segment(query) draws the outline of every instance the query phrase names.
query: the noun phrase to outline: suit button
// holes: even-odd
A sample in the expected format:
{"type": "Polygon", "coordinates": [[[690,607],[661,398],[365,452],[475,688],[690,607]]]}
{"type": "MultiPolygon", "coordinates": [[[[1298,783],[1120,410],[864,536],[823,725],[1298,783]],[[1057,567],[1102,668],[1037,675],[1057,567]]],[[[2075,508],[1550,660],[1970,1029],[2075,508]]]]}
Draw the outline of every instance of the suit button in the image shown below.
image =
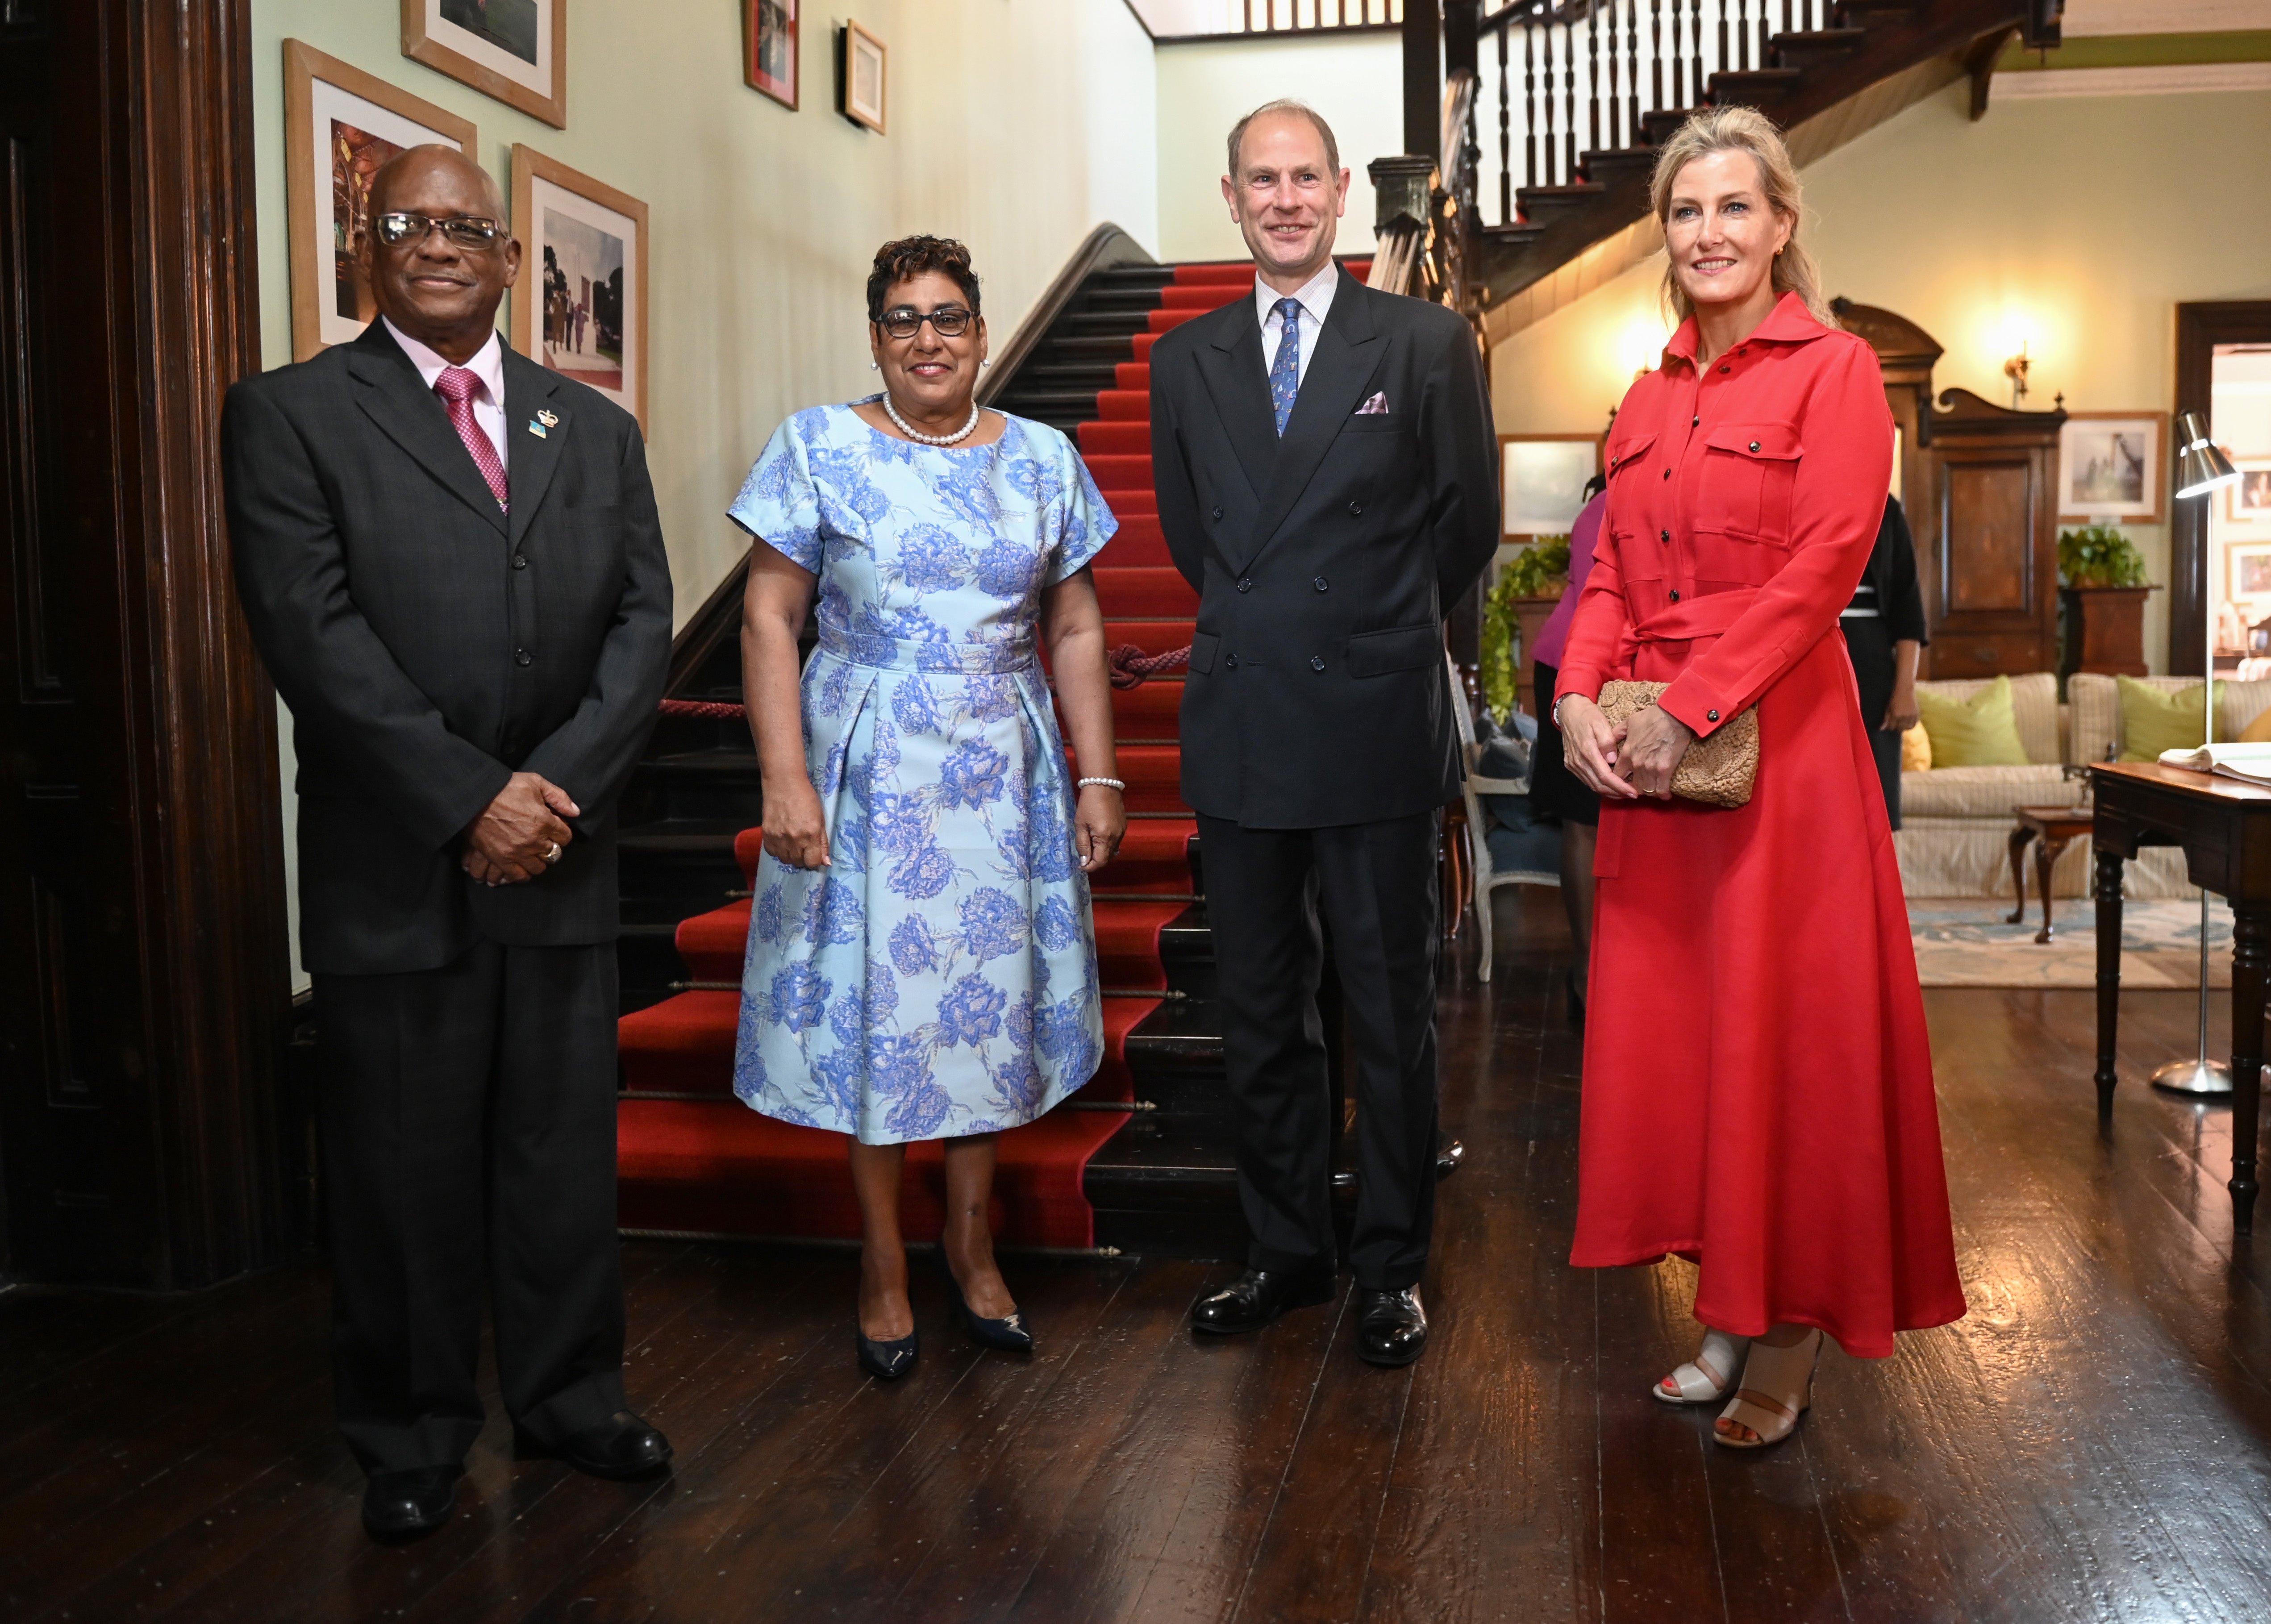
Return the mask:
{"type": "Polygon", "coordinates": [[[1761,443],[1756,441],[1748,443],[1748,450],[1754,454],[1761,450],[1761,443]]]}
{"type": "Polygon", "coordinates": [[[525,569],[528,565],[528,562],[525,555],[517,553],[512,558],[512,568],[518,570],[525,569]]]}
{"type": "Polygon", "coordinates": [[[1700,427],[1701,420],[1699,415],[1691,419],[1691,427],[1700,427]]]}
{"type": "Polygon", "coordinates": [[[1235,670],[1239,663],[1237,656],[1233,653],[1225,657],[1225,664],[1226,669],[1235,670]]]}
{"type": "Polygon", "coordinates": [[[1662,529],[1659,533],[1661,541],[1668,543],[1670,540],[1668,529],[1662,529]]]}
{"type": "Polygon", "coordinates": [[[1321,576],[1314,578],[1312,584],[1314,590],[1319,592],[1323,592],[1329,590],[1329,585],[1325,577],[1321,576]]]}
{"type": "Polygon", "coordinates": [[[1360,501],[1351,500],[1348,504],[1347,510],[1352,516],[1359,517],[1362,516],[1364,510],[1360,501]]]}
{"type": "Polygon", "coordinates": [[[517,665],[525,667],[532,664],[532,656],[527,650],[521,649],[515,652],[514,659],[517,665]]]}
{"type": "Polygon", "coordinates": [[[1674,603],[1679,602],[1680,598],[1679,592],[1676,589],[1672,589],[1670,592],[1670,600],[1674,603]]]}
{"type": "Polygon", "coordinates": [[[1668,467],[1663,471],[1663,476],[1667,481],[1672,476],[1672,470],[1668,467]]]}
{"type": "Polygon", "coordinates": [[[1707,720],[1713,722],[1718,721],[1720,718],[1720,712],[1716,709],[1707,710],[1707,720]]]}
{"type": "Polygon", "coordinates": [[[1242,577],[1236,585],[1236,590],[1242,593],[1249,592],[1252,588],[1253,583],[1250,577],[1242,577]]]}
{"type": "Polygon", "coordinates": [[[1325,670],[1327,662],[1322,655],[1313,655],[1309,662],[1313,670],[1321,673],[1325,670]]]}
{"type": "Polygon", "coordinates": [[[1211,515],[1212,518],[1218,521],[1224,517],[1224,510],[1217,504],[1211,509],[1211,515]]]}
{"type": "Polygon", "coordinates": [[[1730,373],[1731,369],[1730,365],[1722,364],[1718,369],[1723,374],[1730,373]]]}

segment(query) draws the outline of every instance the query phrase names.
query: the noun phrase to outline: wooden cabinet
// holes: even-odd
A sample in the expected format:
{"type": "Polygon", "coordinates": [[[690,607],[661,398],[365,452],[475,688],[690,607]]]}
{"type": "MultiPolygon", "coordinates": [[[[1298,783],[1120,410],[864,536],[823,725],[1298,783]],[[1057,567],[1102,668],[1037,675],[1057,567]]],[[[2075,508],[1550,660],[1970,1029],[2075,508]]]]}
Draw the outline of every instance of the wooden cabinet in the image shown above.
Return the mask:
{"type": "Polygon", "coordinates": [[[1946,391],[1930,419],[1931,443],[1922,459],[1927,489],[1913,493],[1910,506],[1932,644],[1925,654],[1925,674],[1940,679],[2055,670],[2059,663],[2055,488],[2057,448],[2064,412],[2032,413],[2007,410],[1959,389],[1946,391]]]}

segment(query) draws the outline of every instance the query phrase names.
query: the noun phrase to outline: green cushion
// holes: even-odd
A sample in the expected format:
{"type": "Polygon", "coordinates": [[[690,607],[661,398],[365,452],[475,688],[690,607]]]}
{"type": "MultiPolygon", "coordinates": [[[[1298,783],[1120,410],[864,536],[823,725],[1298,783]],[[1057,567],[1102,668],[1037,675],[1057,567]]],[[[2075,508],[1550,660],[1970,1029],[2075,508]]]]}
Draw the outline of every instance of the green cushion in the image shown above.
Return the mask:
{"type": "Polygon", "coordinates": [[[1917,696],[1923,725],[1929,739],[1932,768],[2030,764],[2017,730],[2009,678],[1999,676],[1968,700],[1919,689],[1917,696]]]}
{"type": "Polygon", "coordinates": [[[2203,708],[2204,683],[2194,683],[2169,693],[2125,674],[2117,676],[2124,746],[2121,759],[2126,762],[2154,762],[2168,749],[2197,749],[2206,741],[2203,708]]]}

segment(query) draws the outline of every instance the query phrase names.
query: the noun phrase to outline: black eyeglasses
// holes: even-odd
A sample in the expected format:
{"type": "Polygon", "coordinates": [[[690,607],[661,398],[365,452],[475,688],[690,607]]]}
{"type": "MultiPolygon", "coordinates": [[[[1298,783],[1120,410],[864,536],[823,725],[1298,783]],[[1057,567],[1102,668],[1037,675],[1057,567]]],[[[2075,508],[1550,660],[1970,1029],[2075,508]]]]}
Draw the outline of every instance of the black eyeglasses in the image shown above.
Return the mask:
{"type": "Polygon", "coordinates": [[[421,242],[437,228],[454,244],[468,250],[484,250],[495,247],[506,235],[504,225],[493,219],[463,216],[441,219],[408,212],[391,212],[376,216],[373,225],[379,241],[391,248],[413,240],[421,242]]]}
{"type": "Polygon", "coordinates": [[[918,334],[923,323],[927,321],[942,338],[957,337],[967,332],[975,317],[974,311],[960,307],[944,307],[927,313],[903,306],[886,311],[880,319],[880,324],[891,338],[902,340],[911,339],[918,334]]]}

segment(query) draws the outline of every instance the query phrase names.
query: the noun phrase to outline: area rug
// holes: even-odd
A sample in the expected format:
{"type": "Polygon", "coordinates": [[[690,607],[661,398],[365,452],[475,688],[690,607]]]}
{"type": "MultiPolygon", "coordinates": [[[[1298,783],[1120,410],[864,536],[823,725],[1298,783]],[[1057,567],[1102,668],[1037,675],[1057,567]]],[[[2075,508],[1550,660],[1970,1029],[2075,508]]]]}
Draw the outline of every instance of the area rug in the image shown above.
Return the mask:
{"type": "MultiPolygon", "coordinates": [[[[1920,979],[1925,987],[2095,988],[2096,945],[2094,905],[2085,898],[2060,899],[2054,915],[2055,938],[2045,945],[2033,941],[2041,923],[2040,902],[2032,902],[2022,924],[2007,924],[2010,903],[1984,898],[1910,899],[1908,905],[1920,979]]],[[[2124,904],[2120,975],[2124,989],[2198,987],[2200,908],[2196,900],[2154,900],[2124,904]]],[[[2233,915],[2222,898],[2210,898],[2210,988],[2230,988],[2233,915]]]]}

